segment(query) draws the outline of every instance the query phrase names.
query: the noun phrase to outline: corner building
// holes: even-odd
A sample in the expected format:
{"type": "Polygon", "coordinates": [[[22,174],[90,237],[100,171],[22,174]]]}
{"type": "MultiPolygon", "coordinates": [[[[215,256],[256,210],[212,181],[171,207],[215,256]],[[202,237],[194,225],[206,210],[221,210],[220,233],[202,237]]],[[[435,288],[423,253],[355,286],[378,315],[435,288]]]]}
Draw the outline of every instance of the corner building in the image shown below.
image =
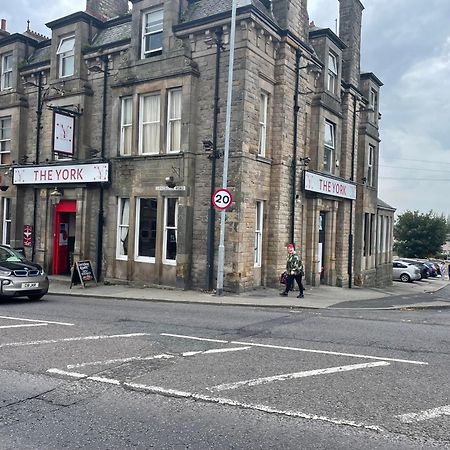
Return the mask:
{"type": "MultiPolygon", "coordinates": [[[[222,183],[226,103],[230,45],[231,1],[133,0],[131,12],[125,0],[86,0],[86,10],[46,23],[52,35],[49,39],[28,29],[23,33],[9,34],[4,20],[0,32],[0,203],[2,218],[2,243],[24,248],[26,255],[43,264],[50,274],[68,274],[74,261],[90,259],[99,278],[141,284],[200,289],[216,287],[219,217],[211,207],[211,195],[222,183]]],[[[294,241],[303,258],[307,284],[384,286],[392,283],[392,234],[394,209],[378,198],[379,122],[380,80],[372,73],[360,73],[360,41],[363,6],[359,0],[340,0],[340,35],[309,22],[306,0],[252,0],[237,8],[228,183],[234,201],[226,213],[224,289],[239,292],[262,286],[277,286],[280,273],[284,268],[287,244],[294,241]]]]}

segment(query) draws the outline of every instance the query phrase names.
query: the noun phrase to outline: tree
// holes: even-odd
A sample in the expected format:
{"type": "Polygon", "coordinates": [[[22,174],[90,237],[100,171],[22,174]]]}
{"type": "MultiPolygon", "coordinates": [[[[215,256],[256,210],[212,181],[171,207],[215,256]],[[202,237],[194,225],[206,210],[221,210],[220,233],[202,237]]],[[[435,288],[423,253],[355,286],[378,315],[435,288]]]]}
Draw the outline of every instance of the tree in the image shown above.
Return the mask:
{"type": "Polygon", "coordinates": [[[399,256],[421,258],[432,257],[441,252],[442,252],[442,245],[446,242],[446,238],[448,230],[448,222],[443,215],[439,216],[431,211],[425,215],[416,211],[407,211],[398,217],[394,226],[394,236],[395,240],[394,249],[398,252],[399,256]]]}

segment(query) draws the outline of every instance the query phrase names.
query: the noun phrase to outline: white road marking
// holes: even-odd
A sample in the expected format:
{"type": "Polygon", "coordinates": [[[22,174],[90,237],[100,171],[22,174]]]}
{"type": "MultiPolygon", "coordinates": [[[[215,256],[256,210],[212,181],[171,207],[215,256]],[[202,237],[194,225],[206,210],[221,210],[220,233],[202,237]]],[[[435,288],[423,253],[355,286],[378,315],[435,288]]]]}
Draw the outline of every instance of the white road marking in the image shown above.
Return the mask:
{"type": "Polygon", "coordinates": [[[77,378],[82,378],[93,381],[113,384],[129,388],[134,390],[163,395],[198,400],[206,402],[264,412],[266,413],[326,422],[338,425],[342,425],[365,429],[380,432],[384,431],[380,427],[373,425],[367,425],[352,421],[326,417],[304,413],[298,411],[280,410],[263,405],[245,403],[226,398],[214,397],[189,392],[163,388],[163,387],[132,383],[122,382],[118,380],[108,379],[103,379],[100,377],[89,377],[83,374],[66,372],[56,369],[49,369],[47,372],[77,378]]]}
{"type": "Polygon", "coordinates": [[[386,366],[391,364],[387,362],[381,361],[380,362],[376,362],[351,365],[312,370],[267,377],[263,377],[254,379],[244,380],[232,383],[227,383],[208,388],[211,391],[219,391],[236,389],[245,386],[256,386],[278,381],[282,381],[308,377],[313,376],[336,373],[375,367],[386,366]]]}
{"type": "Polygon", "coordinates": [[[346,353],[329,351],[321,350],[308,349],[292,347],[263,344],[236,341],[232,341],[229,343],[234,344],[245,345],[259,347],[276,349],[291,350],[295,351],[313,353],[330,355],[351,357],[365,359],[371,359],[376,360],[396,362],[412,364],[421,365],[428,365],[428,363],[426,362],[410,360],[381,357],[366,355],[346,353]]]}
{"type": "Polygon", "coordinates": [[[418,413],[413,413],[405,414],[397,416],[402,422],[406,423],[410,423],[423,421],[441,417],[445,415],[450,417],[450,405],[446,405],[448,406],[443,406],[432,409],[422,411],[418,413]]]}
{"type": "Polygon", "coordinates": [[[124,363],[134,361],[142,361],[158,359],[167,359],[174,358],[174,355],[164,354],[152,356],[146,357],[133,357],[113,359],[102,361],[97,361],[82,363],[77,364],[67,365],[67,369],[71,369],[84,367],[89,366],[105,365],[109,365],[117,363],[124,363]]]}
{"type": "Polygon", "coordinates": [[[229,343],[229,341],[224,340],[212,339],[197,337],[181,335],[165,333],[161,333],[161,336],[175,337],[180,338],[194,340],[204,341],[208,342],[225,343],[229,343]]]}
{"type": "Polygon", "coordinates": [[[213,354],[230,352],[234,352],[238,351],[247,350],[251,348],[251,347],[246,346],[248,347],[227,348],[212,349],[204,351],[196,351],[186,352],[182,353],[182,357],[191,356],[202,354],[202,355],[207,354],[213,354]]]}
{"type": "Polygon", "coordinates": [[[0,326],[0,329],[14,328],[33,327],[42,326],[46,326],[49,324],[45,323],[38,323],[36,324],[22,324],[14,325],[0,326]]]}
{"type": "Polygon", "coordinates": [[[0,319],[14,320],[30,322],[43,323],[50,324],[54,324],[70,326],[74,326],[74,324],[73,323],[69,323],[52,321],[43,320],[31,319],[14,317],[6,316],[0,316],[0,319]]]}
{"type": "Polygon", "coordinates": [[[136,337],[149,336],[149,333],[134,333],[130,334],[114,335],[109,335],[87,336],[82,337],[64,338],[51,340],[47,340],[24,342],[14,342],[10,343],[0,344],[0,348],[9,347],[34,346],[33,345],[51,344],[63,342],[72,342],[90,340],[114,339],[117,338],[131,338],[136,337]]]}
{"type": "Polygon", "coordinates": [[[161,336],[179,337],[179,338],[212,342],[216,342],[229,344],[233,344],[256,347],[296,351],[330,355],[351,357],[363,359],[371,359],[375,360],[396,362],[420,365],[428,365],[428,363],[426,362],[410,360],[381,357],[365,355],[319,350],[274,345],[253,343],[252,342],[230,341],[210,339],[193,336],[180,335],[164,333],[161,333],[161,336]]]}

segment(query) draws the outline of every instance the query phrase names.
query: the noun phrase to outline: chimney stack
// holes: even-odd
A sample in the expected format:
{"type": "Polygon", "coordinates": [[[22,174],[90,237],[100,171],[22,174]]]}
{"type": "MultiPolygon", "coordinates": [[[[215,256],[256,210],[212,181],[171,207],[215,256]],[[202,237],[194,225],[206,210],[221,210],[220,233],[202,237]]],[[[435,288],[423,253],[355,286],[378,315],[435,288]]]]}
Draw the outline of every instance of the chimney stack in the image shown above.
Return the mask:
{"type": "Polygon", "coordinates": [[[10,33],[6,31],[6,23],[7,25],[6,19],[2,18],[1,20],[0,31],[0,38],[3,37],[9,36],[10,33]]]}
{"type": "Polygon", "coordinates": [[[128,0],[86,0],[86,12],[102,20],[108,20],[128,13],[128,0]]]}
{"type": "Polygon", "coordinates": [[[347,47],[343,52],[343,62],[342,74],[345,81],[355,86],[359,86],[360,72],[361,29],[362,21],[362,12],[364,7],[360,0],[339,0],[340,4],[339,13],[340,18],[339,35],[340,39],[345,43],[347,47]]]}

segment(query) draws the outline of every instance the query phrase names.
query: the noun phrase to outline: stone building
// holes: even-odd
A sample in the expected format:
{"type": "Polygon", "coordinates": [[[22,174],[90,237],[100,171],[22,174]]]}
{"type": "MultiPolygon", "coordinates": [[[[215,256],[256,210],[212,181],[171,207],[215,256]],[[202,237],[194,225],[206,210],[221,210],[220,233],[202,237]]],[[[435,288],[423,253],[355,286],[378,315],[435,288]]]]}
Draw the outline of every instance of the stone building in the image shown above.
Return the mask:
{"type": "MultiPolygon", "coordinates": [[[[50,274],[68,274],[74,260],[91,260],[98,277],[142,284],[211,289],[216,285],[219,218],[210,202],[215,189],[222,185],[227,79],[230,50],[231,1],[195,0],[133,0],[130,12],[127,0],[86,0],[86,10],[46,23],[51,33],[50,40],[32,31],[9,34],[3,20],[0,35],[0,138],[2,242],[25,249],[25,254],[43,264],[50,274]]],[[[379,96],[382,83],[373,73],[360,73],[360,43],[363,6],[359,0],[340,0],[340,35],[309,22],[306,0],[248,0],[237,7],[228,173],[228,186],[234,198],[226,213],[224,289],[238,292],[262,286],[276,286],[285,261],[287,243],[294,241],[305,263],[307,284],[383,286],[392,282],[392,234],[394,209],[378,199],[379,123],[379,96]]]]}

